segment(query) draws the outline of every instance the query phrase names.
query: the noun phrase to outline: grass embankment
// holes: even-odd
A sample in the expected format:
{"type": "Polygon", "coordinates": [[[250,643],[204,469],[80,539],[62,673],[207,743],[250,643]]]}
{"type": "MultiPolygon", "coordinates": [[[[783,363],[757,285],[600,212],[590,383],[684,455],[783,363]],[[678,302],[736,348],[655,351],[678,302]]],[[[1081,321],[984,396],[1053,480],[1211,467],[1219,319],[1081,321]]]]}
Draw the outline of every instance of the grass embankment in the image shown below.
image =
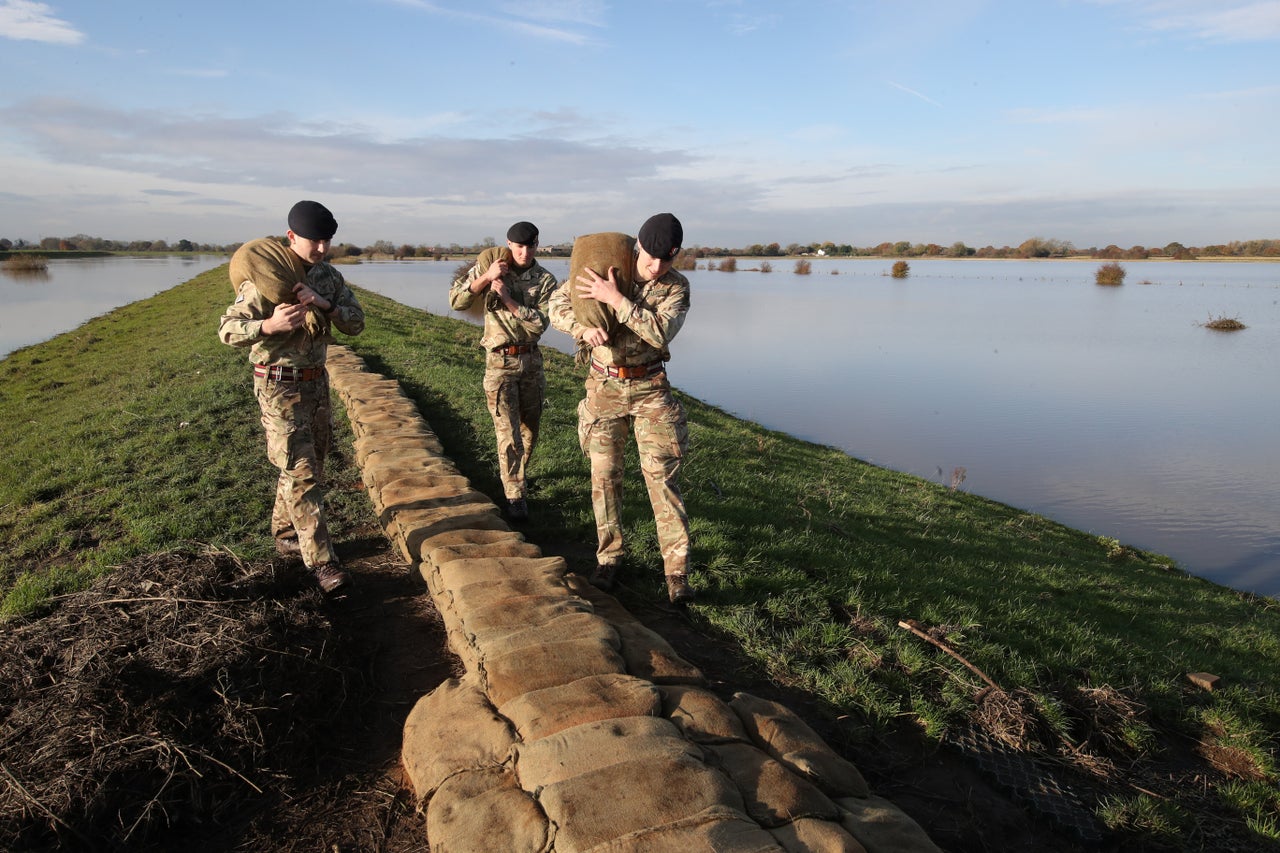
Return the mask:
{"type": "MultiPolygon", "coordinates": [[[[695,623],[732,639],[775,680],[810,692],[846,720],[842,730],[854,742],[907,723],[938,739],[979,719],[998,738],[1078,772],[1114,794],[1098,810],[1109,824],[1153,843],[1205,843],[1206,821],[1225,820],[1261,843],[1280,837],[1275,733],[1280,730],[1280,614],[1275,601],[1234,592],[1171,569],[1168,561],[1007,506],[858,461],[836,450],[791,439],[686,397],[692,443],[683,482],[694,533],[695,623]],[[910,619],[1001,687],[993,693],[976,673],[898,624],[910,619]],[[1222,679],[1215,692],[1191,685],[1188,672],[1209,672],[1222,679]],[[1150,795],[1167,767],[1166,788],[1150,795]]],[[[233,294],[220,267],[174,289],[108,314],[54,340],[17,351],[0,364],[0,586],[5,614],[27,613],[133,555],[199,544],[266,557],[272,485],[244,354],[216,341],[216,321],[233,294]]],[[[498,497],[491,423],[483,405],[477,328],[359,291],[370,319],[364,336],[345,340],[378,372],[399,379],[474,485],[498,497]]],[[[589,561],[594,541],[585,462],[576,444],[576,409],[582,383],[568,356],[547,350],[548,404],[533,473],[531,540],[578,543],[589,561]]],[[[653,520],[631,450],[625,516],[632,557],[623,581],[640,596],[658,598],[662,589],[653,520]]],[[[373,517],[345,453],[331,467],[330,507],[336,535],[373,517]]],[[[349,426],[339,417],[339,447],[350,445],[349,426]]]]}

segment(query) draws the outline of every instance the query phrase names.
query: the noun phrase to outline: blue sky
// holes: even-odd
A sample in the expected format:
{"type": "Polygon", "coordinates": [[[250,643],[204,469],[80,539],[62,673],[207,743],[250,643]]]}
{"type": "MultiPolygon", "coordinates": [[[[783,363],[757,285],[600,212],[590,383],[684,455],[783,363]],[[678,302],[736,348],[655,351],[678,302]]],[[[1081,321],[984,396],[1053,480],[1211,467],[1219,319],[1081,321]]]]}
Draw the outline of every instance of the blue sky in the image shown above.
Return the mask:
{"type": "Polygon", "coordinates": [[[536,221],[547,244],[602,230],[633,231],[652,212],[670,210],[684,220],[687,244],[722,246],[821,241],[867,246],[886,241],[1016,245],[1032,236],[1069,241],[1080,247],[1215,243],[1280,235],[1280,0],[879,0],[792,2],[785,0],[435,0],[174,3],[170,0],[0,0],[0,236],[29,239],[85,233],[110,238],[231,242],[283,231],[284,212],[300,197],[328,203],[340,221],[339,240],[466,244],[501,235],[518,218],[536,221]]]}

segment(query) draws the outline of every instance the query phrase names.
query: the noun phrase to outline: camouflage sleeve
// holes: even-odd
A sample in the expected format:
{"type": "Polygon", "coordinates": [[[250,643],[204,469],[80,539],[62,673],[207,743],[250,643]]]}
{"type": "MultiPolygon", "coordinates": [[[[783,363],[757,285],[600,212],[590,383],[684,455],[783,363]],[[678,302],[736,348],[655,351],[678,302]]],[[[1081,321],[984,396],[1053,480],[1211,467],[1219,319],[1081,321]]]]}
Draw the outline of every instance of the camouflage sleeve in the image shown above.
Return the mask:
{"type": "Polygon", "coordinates": [[[653,288],[638,301],[623,299],[623,303],[616,313],[618,320],[637,335],[643,341],[660,350],[665,350],[682,327],[689,307],[689,281],[680,274],[669,274],[654,284],[653,288]]]}
{"type": "Polygon", "coordinates": [[[219,337],[222,342],[231,346],[244,347],[250,346],[262,340],[264,336],[261,330],[262,325],[274,309],[273,305],[264,299],[252,283],[246,281],[241,287],[236,300],[222,315],[219,327],[219,337]]]}
{"type": "Polygon", "coordinates": [[[333,325],[345,334],[353,336],[358,335],[365,329],[365,316],[362,308],[351,289],[343,282],[339,287],[328,316],[333,325]]]}
{"type": "Polygon", "coordinates": [[[470,284],[482,273],[477,264],[473,264],[467,274],[456,279],[451,285],[449,295],[449,304],[452,309],[461,311],[465,310],[471,306],[478,294],[471,291],[470,284]]]}
{"type": "Polygon", "coordinates": [[[576,340],[580,340],[584,328],[577,323],[574,313],[569,291],[570,283],[566,280],[553,290],[549,298],[548,313],[551,325],[558,330],[568,334],[576,340]]]}
{"type": "Polygon", "coordinates": [[[547,329],[549,320],[548,313],[550,298],[557,285],[555,277],[544,269],[530,288],[525,292],[524,297],[520,302],[520,310],[516,315],[527,332],[540,337],[547,329]]]}

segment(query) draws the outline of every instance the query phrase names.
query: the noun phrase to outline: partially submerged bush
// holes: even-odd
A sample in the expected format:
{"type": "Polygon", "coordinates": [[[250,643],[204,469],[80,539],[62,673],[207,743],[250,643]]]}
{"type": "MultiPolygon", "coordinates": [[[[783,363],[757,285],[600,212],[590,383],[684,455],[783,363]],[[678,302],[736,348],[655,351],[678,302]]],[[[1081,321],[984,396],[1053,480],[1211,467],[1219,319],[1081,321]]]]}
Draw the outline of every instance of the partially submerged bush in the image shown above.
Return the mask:
{"type": "Polygon", "coordinates": [[[736,258],[725,258],[719,262],[718,267],[719,271],[724,272],[737,272],[737,262],[736,258]]]}
{"type": "Polygon", "coordinates": [[[0,263],[0,267],[9,271],[43,271],[48,269],[48,260],[44,256],[36,255],[20,254],[10,256],[0,263]]]}
{"type": "Polygon", "coordinates": [[[908,277],[909,273],[909,264],[903,260],[899,260],[893,264],[891,272],[892,277],[898,279],[903,279],[908,277]]]}
{"type": "Polygon", "coordinates": [[[762,261],[759,267],[759,271],[763,273],[772,273],[772,266],[770,262],[766,261],[762,261]]]}
{"type": "Polygon", "coordinates": [[[1126,274],[1126,270],[1118,263],[1113,261],[1106,264],[1101,265],[1096,272],[1095,278],[1097,285],[1117,286],[1122,284],[1126,274]]]}
{"type": "Polygon", "coordinates": [[[1215,330],[1226,331],[1243,330],[1246,326],[1236,318],[1230,318],[1223,316],[1210,319],[1201,325],[1206,328],[1215,330]]]}
{"type": "Polygon", "coordinates": [[[811,272],[811,262],[805,259],[801,259],[796,261],[794,269],[794,273],[798,275],[809,275],[811,272]]]}

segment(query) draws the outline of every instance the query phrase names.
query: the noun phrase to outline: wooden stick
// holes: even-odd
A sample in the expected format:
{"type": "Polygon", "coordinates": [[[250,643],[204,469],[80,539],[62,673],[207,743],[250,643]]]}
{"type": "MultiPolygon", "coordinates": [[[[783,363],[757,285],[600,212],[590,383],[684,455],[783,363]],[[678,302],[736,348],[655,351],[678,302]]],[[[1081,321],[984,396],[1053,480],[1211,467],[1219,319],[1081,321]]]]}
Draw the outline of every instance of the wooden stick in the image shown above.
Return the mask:
{"type": "Polygon", "coordinates": [[[958,661],[985,681],[991,688],[998,691],[1002,689],[986,674],[945,644],[916,627],[913,621],[905,621],[899,620],[898,626],[908,630],[917,636],[934,645],[958,661]]]}

